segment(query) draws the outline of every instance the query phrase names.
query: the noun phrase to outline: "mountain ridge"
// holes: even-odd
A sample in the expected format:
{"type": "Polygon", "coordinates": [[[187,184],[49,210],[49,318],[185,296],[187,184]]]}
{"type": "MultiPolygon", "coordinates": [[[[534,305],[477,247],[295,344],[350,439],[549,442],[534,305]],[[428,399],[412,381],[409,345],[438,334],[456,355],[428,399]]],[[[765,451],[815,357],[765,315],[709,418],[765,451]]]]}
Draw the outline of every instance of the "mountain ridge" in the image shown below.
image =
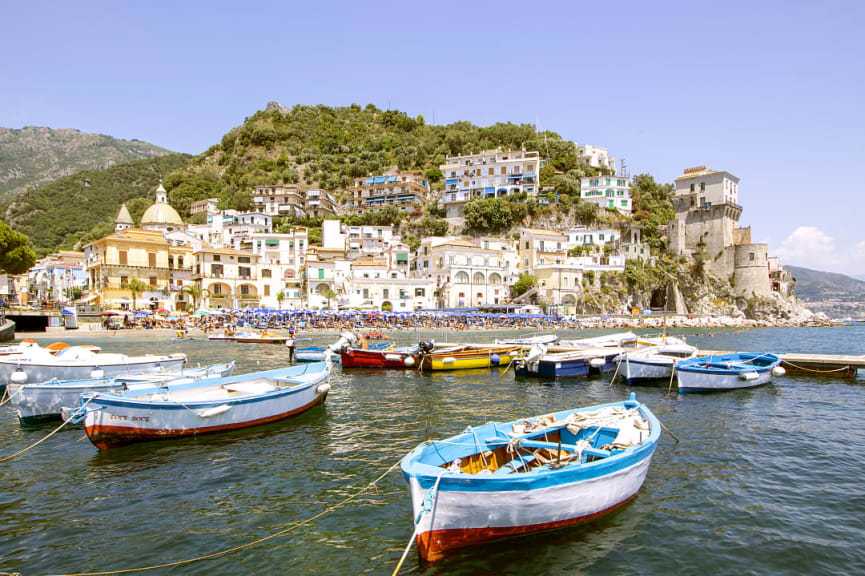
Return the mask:
{"type": "Polygon", "coordinates": [[[171,151],[138,139],[127,140],[115,138],[109,135],[83,132],[73,128],[56,129],[42,126],[25,126],[21,128],[0,127],[0,201],[14,200],[29,188],[37,188],[60,178],[74,174],[82,170],[107,168],[114,165],[136,160],[174,154],[171,151]]]}

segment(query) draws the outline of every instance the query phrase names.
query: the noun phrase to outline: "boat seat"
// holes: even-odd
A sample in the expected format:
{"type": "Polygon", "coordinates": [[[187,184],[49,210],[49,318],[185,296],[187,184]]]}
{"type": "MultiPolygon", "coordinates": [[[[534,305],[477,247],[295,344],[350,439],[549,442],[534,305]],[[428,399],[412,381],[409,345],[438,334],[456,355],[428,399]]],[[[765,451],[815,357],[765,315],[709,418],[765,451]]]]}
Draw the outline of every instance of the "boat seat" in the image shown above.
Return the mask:
{"type": "MultiPolygon", "coordinates": [[[[520,443],[525,447],[530,448],[545,448],[553,450],[557,450],[559,446],[558,443],[530,440],[524,440],[520,443]]],[[[582,450],[582,455],[589,455],[601,458],[605,458],[611,455],[610,451],[591,447],[587,447],[582,450]]],[[[561,450],[576,454],[578,447],[573,444],[561,444],[561,450]]]]}
{"type": "Polygon", "coordinates": [[[493,476],[500,476],[509,474],[526,465],[536,460],[536,456],[527,455],[523,455],[522,458],[517,458],[505,464],[493,472],[493,476]]]}

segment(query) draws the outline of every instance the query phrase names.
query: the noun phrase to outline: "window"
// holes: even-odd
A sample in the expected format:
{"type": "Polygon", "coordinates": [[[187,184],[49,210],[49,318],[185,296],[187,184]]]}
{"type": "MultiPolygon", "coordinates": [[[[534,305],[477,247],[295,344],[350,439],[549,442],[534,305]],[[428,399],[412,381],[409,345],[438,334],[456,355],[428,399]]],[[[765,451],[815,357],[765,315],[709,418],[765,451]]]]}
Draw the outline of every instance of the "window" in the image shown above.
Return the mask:
{"type": "Polygon", "coordinates": [[[363,291],[363,297],[364,299],[368,299],[369,297],[369,290],[368,288],[364,288],[363,291]]]}
{"type": "Polygon", "coordinates": [[[149,285],[152,287],[156,287],[157,285],[157,277],[155,276],[150,276],[149,279],[149,285]]]}
{"type": "Polygon", "coordinates": [[[177,264],[178,268],[183,268],[184,262],[183,256],[180,256],[180,254],[177,258],[177,264]]]}
{"type": "Polygon", "coordinates": [[[128,283],[128,276],[122,276],[121,275],[120,280],[121,287],[126,287],[128,283]]]}
{"type": "Polygon", "coordinates": [[[218,296],[222,294],[222,285],[220,284],[215,284],[210,288],[210,292],[211,292],[216,296],[218,296]]]}
{"type": "Polygon", "coordinates": [[[488,171],[488,175],[493,176],[494,174],[494,168],[490,167],[488,171]]]}
{"type": "Polygon", "coordinates": [[[119,254],[119,264],[122,265],[127,265],[128,263],[128,252],[126,251],[120,251],[119,254]]]}
{"type": "Polygon", "coordinates": [[[238,274],[240,278],[245,278],[247,279],[251,277],[251,272],[250,268],[246,267],[238,267],[238,274]]]}
{"type": "Polygon", "coordinates": [[[695,185],[696,184],[692,183],[690,185],[690,192],[695,192],[695,185]]]}
{"type": "Polygon", "coordinates": [[[154,253],[148,253],[148,266],[151,267],[156,267],[157,257],[158,256],[154,253]]]}
{"type": "Polygon", "coordinates": [[[261,274],[262,278],[271,278],[272,276],[271,270],[266,268],[261,270],[261,274]]]}
{"type": "Polygon", "coordinates": [[[599,242],[603,242],[605,238],[605,235],[602,233],[600,233],[599,236],[599,242]]]}
{"type": "Polygon", "coordinates": [[[527,241],[525,243],[525,248],[526,250],[530,249],[530,243],[531,242],[527,241]]]}
{"type": "Polygon", "coordinates": [[[415,296],[418,297],[424,297],[425,295],[425,289],[423,288],[416,288],[415,291],[415,296]]]}
{"type": "Polygon", "coordinates": [[[223,266],[220,264],[212,264],[211,267],[211,272],[212,276],[217,277],[221,277],[223,273],[223,266]]]}
{"type": "Polygon", "coordinates": [[[389,289],[385,288],[382,290],[382,294],[383,298],[388,298],[389,296],[389,289]]]}
{"type": "Polygon", "coordinates": [[[700,191],[705,191],[706,187],[706,186],[705,182],[701,182],[700,185],[700,191]]]}
{"type": "Polygon", "coordinates": [[[249,285],[244,284],[240,286],[240,291],[242,296],[248,296],[249,294],[249,285]]]}
{"type": "Polygon", "coordinates": [[[264,288],[264,296],[270,296],[270,287],[269,285],[265,285],[264,288]]]}
{"type": "Polygon", "coordinates": [[[238,258],[238,263],[250,263],[250,257],[246,257],[243,256],[239,257],[238,258]]]}
{"type": "Polygon", "coordinates": [[[213,261],[216,262],[220,262],[221,260],[221,256],[217,254],[215,255],[213,255],[213,261]]]}
{"type": "Polygon", "coordinates": [[[749,259],[750,261],[754,261],[755,259],[755,253],[751,252],[750,254],[749,252],[749,259]]]}

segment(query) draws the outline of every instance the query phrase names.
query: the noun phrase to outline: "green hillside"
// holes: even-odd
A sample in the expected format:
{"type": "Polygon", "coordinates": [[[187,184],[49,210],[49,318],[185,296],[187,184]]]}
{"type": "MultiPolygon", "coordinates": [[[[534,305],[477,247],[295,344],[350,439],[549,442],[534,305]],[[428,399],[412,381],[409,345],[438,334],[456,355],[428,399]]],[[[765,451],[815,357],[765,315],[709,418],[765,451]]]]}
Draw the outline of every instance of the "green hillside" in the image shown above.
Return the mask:
{"type": "Polygon", "coordinates": [[[20,129],[0,128],[0,201],[13,199],[29,188],[36,187],[85,169],[103,169],[110,166],[135,160],[167,155],[173,152],[142,141],[116,139],[108,135],[84,133],[77,130],[27,126],[20,129]]]}
{"type": "Polygon", "coordinates": [[[6,208],[4,220],[14,229],[26,235],[37,254],[42,256],[58,248],[72,248],[80,241],[90,241],[113,231],[113,221],[122,203],[129,202],[133,217],[139,216],[147,206],[154,201],[153,191],[162,177],[186,165],[192,158],[184,153],[158,157],[119,164],[102,170],[85,170],[63,178],[37,189],[28,190],[6,208]]]}
{"type": "Polygon", "coordinates": [[[556,177],[579,189],[579,177],[599,172],[578,159],[574,143],[564,140],[555,132],[539,132],[529,124],[498,123],[488,127],[479,127],[465,121],[442,126],[427,125],[422,116],[411,117],[397,110],[382,111],[371,104],[364,107],[354,104],[348,107],[296,106],[290,109],[272,102],[266,110],[256,112],[241,125],[229,131],[222,140],[184,169],[171,175],[165,182],[173,206],[185,217],[192,202],[211,197],[222,198],[224,207],[247,208],[250,188],[263,184],[302,183],[336,191],[351,185],[353,178],[381,173],[391,167],[424,173],[434,187],[443,177],[438,168],[447,155],[475,152],[498,147],[517,149],[537,150],[551,162],[541,174],[541,186],[552,184],[557,170],[566,172],[556,177]]]}

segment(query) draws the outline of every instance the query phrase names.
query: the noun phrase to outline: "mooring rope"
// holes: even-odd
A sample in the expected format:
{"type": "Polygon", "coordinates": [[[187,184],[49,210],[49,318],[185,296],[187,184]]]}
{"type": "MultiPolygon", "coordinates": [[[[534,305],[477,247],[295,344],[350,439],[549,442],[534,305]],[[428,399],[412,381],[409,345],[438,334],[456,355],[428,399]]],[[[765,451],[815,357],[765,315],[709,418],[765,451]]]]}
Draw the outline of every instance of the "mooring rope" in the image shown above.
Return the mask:
{"type": "Polygon", "coordinates": [[[417,535],[421,520],[424,515],[432,510],[435,505],[438,488],[443,472],[439,474],[433,487],[430,488],[424,498],[422,508],[415,521],[415,529],[404,550],[402,555],[391,576],[397,575],[405,560],[417,535]]]}
{"type": "MultiPolygon", "coordinates": [[[[179,566],[220,557],[255,546],[286,534],[300,527],[310,523],[342,507],[365,493],[376,486],[376,484],[392,471],[400,465],[400,459],[374,480],[355,493],[315,515],[262,538],[221,551],[193,558],[144,567],[133,568],[109,571],[78,573],[71,573],[57,576],[104,576],[140,572],[163,568],[179,566]]],[[[1,572],[0,576],[4,576],[1,572]]]]}
{"type": "Polygon", "coordinates": [[[798,370],[807,372],[820,373],[831,373],[843,371],[848,370],[852,368],[849,364],[839,368],[835,369],[823,370],[806,368],[795,364],[786,360],[782,360],[782,364],[786,364],[798,370]]]}
{"type": "MultiPolygon", "coordinates": [[[[14,393],[10,394],[8,392],[8,386],[4,389],[3,398],[0,402],[0,407],[11,401],[14,397],[22,392],[23,387],[19,387],[14,393]]],[[[0,576],[2,576],[3,573],[0,573],[0,576]]]]}
{"type": "Polygon", "coordinates": [[[17,452],[6,457],[0,458],[0,463],[11,460],[37,446],[58,432],[75,418],[90,402],[95,397],[92,397],[71,415],[67,420],[63,421],[61,425],[56,428],[44,437],[36,442],[17,452]]]}

